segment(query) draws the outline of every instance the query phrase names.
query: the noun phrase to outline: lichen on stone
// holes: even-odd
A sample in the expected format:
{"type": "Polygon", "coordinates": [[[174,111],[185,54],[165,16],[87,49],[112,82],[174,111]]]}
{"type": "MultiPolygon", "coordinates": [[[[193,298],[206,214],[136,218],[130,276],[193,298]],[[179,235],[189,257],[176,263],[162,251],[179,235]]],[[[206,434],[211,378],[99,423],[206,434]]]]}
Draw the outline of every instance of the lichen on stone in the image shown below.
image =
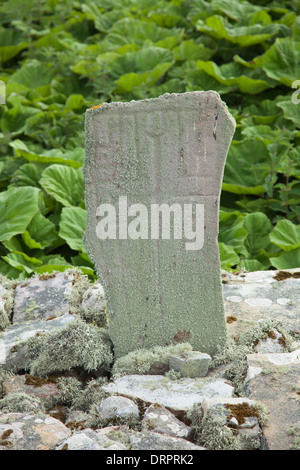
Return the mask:
{"type": "Polygon", "coordinates": [[[158,346],[148,349],[140,349],[131,352],[116,361],[113,367],[112,372],[114,379],[118,378],[125,375],[136,374],[140,375],[147,374],[153,365],[157,363],[168,366],[168,363],[170,355],[179,355],[192,350],[192,346],[188,343],[178,343],[180,344],[165,346],[158,346]]]}
{"type": "Polygon", "coordinates": [[[87,371],[95,371],[101,369],[105,371],[109,369],[113,359],[110,340],[107,331],[94,325],[88,324],[79,318],[76,318],[73,322],[45,334],[31,338],[27,342],[27,349],[26,353],[28,366],[31,375],[39,376],[43,377],[55,371],[67,371],[73,368],[80,367],[87,371]]]}

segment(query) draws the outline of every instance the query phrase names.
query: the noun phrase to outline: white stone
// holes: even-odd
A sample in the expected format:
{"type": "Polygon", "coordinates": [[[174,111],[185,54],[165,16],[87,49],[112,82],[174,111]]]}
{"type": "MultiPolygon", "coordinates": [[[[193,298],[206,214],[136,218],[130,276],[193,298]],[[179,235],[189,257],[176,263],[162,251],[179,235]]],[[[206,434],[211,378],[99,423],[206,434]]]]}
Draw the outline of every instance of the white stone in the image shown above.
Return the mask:
{"type": "Polygon", "coordinates": [[[183,378],[177,381],[173,381],[164,376],[146,375],[128,375],[118,379],[114,382],[107,385],[103,386],[103,390],[112,394],[116,393],[133,398],[137,398],[149,403],[155,403],[175,411],[186,411],[191,410],[194,404],[198,404],[202,402],[204,398],[211,398],[215,396],[224,397],[232,397],[235,388],[226,383],[224,379],[219,378],[201,379],[183,378]]]}

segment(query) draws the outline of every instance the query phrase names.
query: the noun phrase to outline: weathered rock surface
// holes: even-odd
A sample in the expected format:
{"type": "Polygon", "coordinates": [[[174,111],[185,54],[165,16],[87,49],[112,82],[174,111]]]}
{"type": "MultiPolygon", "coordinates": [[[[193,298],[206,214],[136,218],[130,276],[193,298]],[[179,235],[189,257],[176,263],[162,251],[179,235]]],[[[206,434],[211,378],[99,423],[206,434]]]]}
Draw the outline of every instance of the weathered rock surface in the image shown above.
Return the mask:
{"type": "Polygon", "coordinates": [[[169,361],[169,367],[174,370],[180,372],[182,377],[205,377],[208,370],[209,365],[211,361],[211,356],[206,353],[202,353],[198,351],[188,351],[185,355],[185,357],[171,355],[169,361]]]}
{"type": "Polygon", "coordinates": [[[34,277],[19,283],[15,290],[13,317],[13,323],[16,324],[34,320],[38,320],[50,318],[62,315],[69,313],[70,307],[70,298],[72,291],[72,286],[74,279],[74,275],[67,272],[55,273],[47,276],[34,277]]]}
{"type": "Polygon", "coordinates": [[[146,403],[158,404],[172,410],[176,413],[186,412],[192,408],[195,403],[201,403],[204,398],[219,396],[228,397],[233,396],[234,388],[223,379],[218,378],[202,379],[183,378],[175,381],[171,380],[164,376],[144,375],[130,375],[122,377],[107,385],[103,386],[104,391],[112,394],[116,393],[122,395],[141,400],[146,403]]]}
{"type": "Polygon", "coordinates": [[[173,413],[164,407],[156,405],[150,405],[146,410],[143,417],[142,424],[144,429],[149,430],[174,437],[189,439],[192,435],[193,431],[192,428],[176,418],[173,413]]]}
{"type": "MultiPolygon", "coordinates": [[[[299,295],[300,269],[296,270],[232,274],[227,274],[222,277],[228,283],[223,285],[229,336],[238,337],[250,327],[265,318],[279,321],[287,332],[295,338],[289,353],[285,351],[285,340],[280,331],[275,328],[255,345],[254,353],[247,356],[248,368],[246,383],[247,397],[235,397],[230,377],[231,363],[224,364],[210,370],[205,378],[189,378],[175,379],[175,375],[163,376],[169,369],[167,364],[157,362],[148,375],[125,376],[107,384],[109,398],[120,400],[133,399],[139,406],[140,415],[138,431],[131,429],[131,424],[124,426],[109,426],[99,429],[91,428],[91,416],[88,411],[72,409],[67,405],[46,409],[47,399],[57,399],[59,391],[55,383],[26,374],[22,369],[25,364],[26,340],[38,334],[59,330],[76,319],[78,315],[55,311],[50,293],[44,296],[45,304],[40,316],[29,295],[24,301],[23,320],[12,324],[13,314],[14,287],[10,281],[0,288],[0,318],[4,319],[3,313],[5,308],[5,330],[0,333],[0,395],[0,449],[25,450],[54,449],[143,450],[187,450],[186,445],[201,450],[203,443],[195,446],[194,433],[188,434],[192,425],[186,419],[187,412],[197,403],[204,417],[208,406],[233,403],[264,404],[267,410],[267,422],[262,427],[256,416],[246,416],[242,423],[233,415],[228,414],[228,422],[223,423],[237,434],[244,449],[257,449],[260,441],[260,448],[274,450],[299,449],[300,433],[299,395],[300,391],[299,295]],[[2,368],[10,369],[15,363],[20,374],[3,378],[2,368]],[[53,318],[47,316],[52,308],[53,318]],[[34,316],[29,319],[30,311],[34,316]]],[[[86,321],[103,319],[104,309],[101,285],[97,282],[93,289],[70,296],[66,290],[69,308],[86,321]],[[96,298],[99,292],[100,298],[100,318],[96,298]]],[[[46,291],[45,286],[50,279],[39,279],[41,289],[46,291]]],[[[80,378],[81,370],[70,371],[71,377],[80,378]]],[[[85,371],[80,380],[90,380],[85,371]]],[[[63,372],[58,372],[58,376],[65,376],[63,372]]],[[[93,406],[101,404],[99,399],[93,406]]]]}
{"type": "Polygon", "coordinates": [[[8,369],[14,367],[20,370],[25,368],[26,364],[26,341],[40,333],[50,332],[66,325],[74,320],[76,316],[66,313],[64,315],[55,317],[50,320],[34,320],[12,325],[5,330],[0,337],[0,364],[4,365],[8,369]]]}
{"type": "Polygon", "coordinates": [[[125,397],[117,396],[112,396],[105,399],[99,404],[97,408],[99,416],[102,422],[107,423],[111,421],[119,421],[123,422],[130,421],[135,421],[139,420],[140,415],[138,407],[133,401],[125,397]]]}
{"type": "Polygon", "coordinates": [[[299,431],[296,430],[300,422],[300,349],[287,353],[253,354],[247,355],[248,369],[248,374],[246,379],[249,398],[256,400],[265,405],[268,411],[268,418],[267,425],[263,427],[263,431],[269,450],[279,450],[295,448],[299,448],[299,431]]]}
{"type": "Polygon", "coordinates": [[[241,333],[261,319],[269,318],[273,320],[278,320],[288,332],[300,335],[300,268],[278,271],[263,271],[234,274],[223,272],[223,292],[228,333],[232,336],[239,337],[241,333]]]}
{"type": "Polygon", "coordinates": [[[47,415],[43,414],[15,413],[0,413],[0,450],[51,450],[58,446],[61,441],[66,439],[71,435],[71,431],[60,421],[47,415]]]}

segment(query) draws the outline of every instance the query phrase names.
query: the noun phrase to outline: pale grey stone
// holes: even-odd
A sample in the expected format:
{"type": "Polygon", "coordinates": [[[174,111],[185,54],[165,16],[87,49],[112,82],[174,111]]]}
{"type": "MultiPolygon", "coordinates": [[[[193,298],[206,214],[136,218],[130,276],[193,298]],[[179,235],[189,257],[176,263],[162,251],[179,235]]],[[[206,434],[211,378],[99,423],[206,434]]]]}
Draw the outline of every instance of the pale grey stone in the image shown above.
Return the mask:
{"type": "Polygon", "coordinates": [[[106,313],[106,304],[105,293],[103,288],[101,284],[97,282],[98,283],[93,284],[83,293],[81,307],[81,314],[82,318],[89,322],[96,321],[99,326],[106,326],[107,322],[106,313]]]}
{"type": "MultiPolygon", "coordinates": [[[[262,319],[268,319],[279,322],[287,333],[298,335],[300,334],[300,267],[295,269],[270,271],[246,272],[237,274],[224,272],[222,273],[224,302],[227,321],[227,331],[230,336],[237,338],[246,330],[262,319]],[[256,305],[248,299],[268,299],[268,305],[257,302],[256,305]],[[277,280],[284,277],[286,277],[282,280],[277,280]]],[[[258,352],[281,352],[279,345],[273,342],[268,339],[262,347],[270,349],[258,352]],[[275,348],[270,351],[271,346],[275,348]]]]}
{"type": "Polygon", "coordinates": [[[231,397],[234,392],[234,388],[223,379],[215,378],[183,378],[177,381],[173,381],[164,376],[144,375],[128,375],[117,379],[109,384],[102,387],[106,393],[123,395],[133,399],[137,398],[147,403],[158,404],[172,410],[176,415],[178,412],[191,410],[194,404],[198,404],[202,402],[204,398],[210,398],[215,396],[222,397],[231,397]]]}
{"type": "Polygon", "coordinates": [[[250,399],[254,399],[266,407],[267,413],[267,420],[265,424],[262,428],[266,445],[269,450],[288,450],[294,447],[294,442],[293,435],[290,431],[300,420],[299,391],[300,363],[300,349],[289,353],[283,353],[251,354],[247,355],[247,363],[251,370],[261,368],[261,374],[248,374],[246,390],[250,399]]]}
{"type": "Polygon", "coordinates": [[[41,413],[37,414],[29,413],[0,413],[0,450],[52,450],[71,435],[71,431],[60,421],[45,414],[41,413]],[[1,438],[4,433],[5,437],[6,444],[1,446],[1,438]]]}
{"type": "Polygon", "coordinates": [[[61,316],[58,316],[48,321],[44,320],[26,321],[27,322],[12,325],[0,334],[0,364],[8,369],[16,366],[18,370],[26,368],[27,365],[26,360],[26,343],[28,339],[34,337],[39,333],[50,332],[58,328],[62,327],[75,320],[75,315],[71,315],[67,313],[61,316]]]}
{"type": "Polygon", "coordinates": [[[113,432],[116,431],[116,427],[108,427],[95,431],[89,428],[76,432],[62,443],[58,446],[57,446],[55,450],[127,450],[129,447],[119,442],[115,439],[111,437],[113,432]]]}
{"type": "Polygon", "coordinates": [[[133,401],[128,398],[120,396],[112,396],[103,400],[97,407],[98,414],[102,422],[108,423],[111,421],[119,421],[123,422],[130,421],[139,420],[140,415],[138,407],[133,401]]]}
{"type": "Polygon", "coordinates": [[[146,429],[163,434],[169,435],[170,436],[188,439],[191,437],[192,432],[192,428],[176,418],[174,414],[164,407],[155,405],[150,405],[146,410],[142,422],[143,428],[146,429]]]}
{"type": "Polygon", "coordinates": [[[54,316],[63,315],[70,312],[70,298],[72,291],[72,283],[74,279],[73,274],[66,272],[56,272],[51,274],[40,277],[33,277],[19,283],[15,289],[15,293],[13,313],[13,323],[15,324],[29,321],[40,320],[45,320],[54,316]]]}
{"type": "MultiPolygon", "coordinates": [[[[87,225],[84,241],[87,252],[95,264],[98,275],[107,295],[110,332],[116,359],[140,347],[149,348],[182,341],[189,342],[194,349],[212,354],[226,342],[226,331],[220,274],[219,252],[217,243],[219,203],[223,173],[227,153],[235,128],[235,122],[217,93],[212,91],[202,92],[198,91],[180,94],[167,94],[157,98],[140,101],[105,103],[100,107],[86,111],[86,151],[84,171],[86,193],[87,225]],[[99,239],[96,234],[99,221],[98,208],[100,204],[111,204],[119,214],[119,197],[124,197],[129,206],[142,203],[150,219],[152,204],[167,204],[170,208],[175,202],[182,211],[184,204],[192,204],[195,213],[196,204],[204,206],[204,220],[197,219],[204,227],[204,245],[200,241],[197,250],[186,249],[186,243],[192,243],[187,237],[174,237],[172,223],[170,237],[165,239],[152,237],[134,239],[127,237],[127,222],[123,234],[122,217],[117,218],[117,235],[115,239],[99,239]]],[[[175,228],[180,229],[180,222],[175,228]]]]}
{"type": "Polygon", "coordinates": [[[202,353],[197,351],[187,351],[184,357],[179,356],[171,355],[169,359],[169,365],[170,369],[174,369],[180,373],[182,377],[192,377],[190,378],[199,377],[205,377],[207,373],[209,365],[211,361],[211,356],[206,353],[202,353]]]}

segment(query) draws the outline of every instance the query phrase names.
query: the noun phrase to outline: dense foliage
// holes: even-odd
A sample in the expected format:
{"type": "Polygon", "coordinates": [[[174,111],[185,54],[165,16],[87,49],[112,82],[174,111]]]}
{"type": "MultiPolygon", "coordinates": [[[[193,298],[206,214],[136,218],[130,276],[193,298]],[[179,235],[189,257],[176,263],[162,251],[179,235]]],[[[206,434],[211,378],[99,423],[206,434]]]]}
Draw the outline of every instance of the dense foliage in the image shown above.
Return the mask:
{"type": "Polygon", "coordinates": [[[222,268],[255,270],[300,267],[300,104],[292,102],[293,84],[300,76],[300,1],[178,0],[97,0],[93,1],[57,0],[0,1],[0,79],[6,83],[6,104],[0,105],[0,272],[12,278],[23,278],[34,274],[66,269],[75,265],[93,278],[94,269],[83,247],[82,238],[86,221],[83,178],[81,169],[84,157],[84,115],[86,108],[107,101],[139,99],[155,97],[165,93],[212,89],[218,91],[236,120],[237,127],[226,164],[221,200],[219,246],[222,268]]]}

